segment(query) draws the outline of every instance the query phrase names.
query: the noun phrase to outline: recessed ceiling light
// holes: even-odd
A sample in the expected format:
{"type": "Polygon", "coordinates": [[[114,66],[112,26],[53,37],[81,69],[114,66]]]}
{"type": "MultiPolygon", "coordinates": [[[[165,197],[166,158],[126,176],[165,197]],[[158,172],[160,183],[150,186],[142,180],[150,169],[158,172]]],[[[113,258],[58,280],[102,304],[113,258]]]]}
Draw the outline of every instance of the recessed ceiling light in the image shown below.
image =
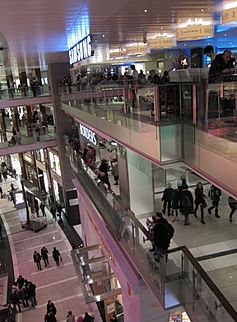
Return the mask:
{"type": "Polygon", "coordinates": [[[201,9],[201,12],[205,11],[203,10],[205,9],[201,9]]]}
{"type": "Polygon", "coordinates": [[[105,38],[105,35],[103,33],[102,37],[105,38]]]}
{"type": "Polygon", "coordinates": [[[227,35],[228,34],[224,34],[225,38],[227,35]]]}
{"type": "Polygon", "coordinates": [[[146,9],[144,9],[144,11],[146,14],[148,10],[146,9]]]}
{"type": "Polygon", "coordinates": [[[186,46],[186,43],[184,43],[184,46],[186,46]]]}

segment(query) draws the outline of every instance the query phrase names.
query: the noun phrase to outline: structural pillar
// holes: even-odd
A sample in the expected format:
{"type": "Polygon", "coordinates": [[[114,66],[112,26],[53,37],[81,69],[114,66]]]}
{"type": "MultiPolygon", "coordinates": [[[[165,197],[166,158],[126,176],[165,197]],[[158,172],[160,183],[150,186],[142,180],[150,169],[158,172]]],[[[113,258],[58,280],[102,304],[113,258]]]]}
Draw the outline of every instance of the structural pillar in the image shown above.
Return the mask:
{"type": "Polygon", "coordinates": [[[69,134],[70,132],[73,119],[68,115],[61,109],[61,102],[60,97],[57,92],[57,84],[62,80],[64,76],[69,74],[70,69],[70,65],[67,63],[57,63],[49,65],[49,80],[51,91],[53,107],[54,107],[55,121],[60,161],[62,182],[63,184],[63,196],[64,194],[65,207],[67,218],[70,224],[75,225],[80,223],[80,219],[78,203],[74,203],[77,198],[77,194],[72,181],[74,177],[74,173],[71,167],[69,159],[66,156],[66,150],[64,136],[69,134]]]}

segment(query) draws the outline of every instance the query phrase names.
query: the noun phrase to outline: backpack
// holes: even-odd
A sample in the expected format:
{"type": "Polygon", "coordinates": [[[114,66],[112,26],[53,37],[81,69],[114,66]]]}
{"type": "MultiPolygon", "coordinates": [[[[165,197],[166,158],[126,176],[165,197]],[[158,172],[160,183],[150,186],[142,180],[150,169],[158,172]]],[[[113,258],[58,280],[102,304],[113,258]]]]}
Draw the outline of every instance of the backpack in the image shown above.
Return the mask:
{"type": "Polygon", "coordinates": [[[182,196],[181,204],[184,209],[192,210],[193,206],[191,201],[190,200],[189,196],[187,195],[183,195],[185,196],[182,196]]]}

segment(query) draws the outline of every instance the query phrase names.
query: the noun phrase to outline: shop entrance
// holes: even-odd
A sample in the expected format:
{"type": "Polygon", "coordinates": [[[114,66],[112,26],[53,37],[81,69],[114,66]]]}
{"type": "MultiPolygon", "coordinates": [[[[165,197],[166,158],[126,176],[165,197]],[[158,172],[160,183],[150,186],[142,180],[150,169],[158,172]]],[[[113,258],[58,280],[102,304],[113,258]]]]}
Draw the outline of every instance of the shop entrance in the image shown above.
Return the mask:
{"type": "Polygon", "coordinates": [[[76,249],[71,251],[73,261],[77,274],[78,278],[86,303],[91,303],[96,302],[102,318],[104,322],[110,322],[112,317],[115,315],[119,322],[123,322],[123,303],[120,284],[104,255],[99,245],[95,245],[76,249]]]}

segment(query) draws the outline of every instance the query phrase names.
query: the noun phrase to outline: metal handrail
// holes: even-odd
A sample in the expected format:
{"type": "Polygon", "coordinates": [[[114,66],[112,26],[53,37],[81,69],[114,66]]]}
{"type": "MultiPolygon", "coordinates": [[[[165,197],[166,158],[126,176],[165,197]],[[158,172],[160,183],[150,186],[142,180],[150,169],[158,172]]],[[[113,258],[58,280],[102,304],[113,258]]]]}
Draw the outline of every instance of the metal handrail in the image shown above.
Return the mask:
{"type": "Polygon", "coordinates": [[[200,275],[200,276],[205,282],[209,288],[217,298],[223,306],[223,307],[228,313],[234,321],[237,321],[237,313],[236,311],[230,303],[225,296],[219,289],[199,263],[197,259],[193,256],[186,246],[181,246],[169,250],[163,254],[171,254],[177,252],[182,251],[200,275]]]}

